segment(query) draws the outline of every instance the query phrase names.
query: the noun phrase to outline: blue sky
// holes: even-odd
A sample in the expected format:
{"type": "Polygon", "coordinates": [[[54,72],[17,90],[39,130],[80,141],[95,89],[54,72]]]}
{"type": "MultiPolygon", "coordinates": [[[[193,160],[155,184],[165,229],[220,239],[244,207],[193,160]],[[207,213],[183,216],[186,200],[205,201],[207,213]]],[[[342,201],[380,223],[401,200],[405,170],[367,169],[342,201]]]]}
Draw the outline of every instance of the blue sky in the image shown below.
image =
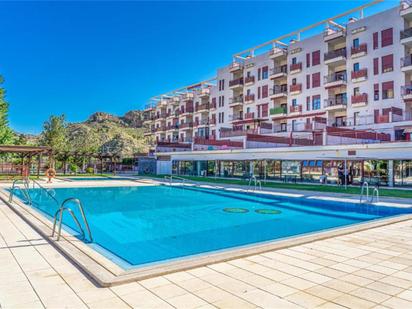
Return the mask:
{"type": "MultiPolygon", "coordinates": [[[[94,111],[102,111],[121,115],[129,110],[142,108],[149,97],[214,76],[216,69],[230,63],[232,54],[269,40],[283,34],[345,11],[369,1],[321,1],[209,2],[108,2],[0,2],[0,73],[6,81],[7,98],[10,104],[10,124],[16,131],[30,133],[40,133],[44,121],[51,114],[65,114],[69,121],[83,121],[94,111]]],[[[394,6],[399,1],[389,1],[367,11],[371,12],[394,6]]]]}

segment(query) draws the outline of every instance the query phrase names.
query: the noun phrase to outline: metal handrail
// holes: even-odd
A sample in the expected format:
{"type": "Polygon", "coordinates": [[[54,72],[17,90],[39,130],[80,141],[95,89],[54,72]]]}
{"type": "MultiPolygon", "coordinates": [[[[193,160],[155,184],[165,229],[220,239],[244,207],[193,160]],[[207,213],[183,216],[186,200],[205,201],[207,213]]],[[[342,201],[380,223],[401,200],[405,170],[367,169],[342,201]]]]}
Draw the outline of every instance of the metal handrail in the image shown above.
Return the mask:
{"type": "Polygon", "coordinates": [[[256,191],[258,186],[261,191],[262,189],[261,181],[257,179],[257,177],[253,175],[249,178],[249,182],[247,191],[250,191],[252,183],[253,180],[254,182],[254,190],[252,191],[256,191]]]}
{"type": "Polygon", "coordinates": [[[28,204],[31,205],[32,205],[32,200],[28,191],[29,187],[29,183],[27,178],[26,180],[25,178],[21,180],[19,179],[17,179],[13,181],[12,186],[10,192],[9,198],[9,202],[10,204],[13,200],[15,189],[18,189],[22,191],[22,193],[26,199],[28,204]],[[18,186],[17,183],[17,182],[22,181],[23,183],[23,187],[18,186]]]}
{"type": "MultiPolygon", "coordinates": [[[[89,236],[90,242],[94,241],[93,240],[89,225],[85,215],[83,206],[80,200],[76,198],[67,198],[67,199],[63,201],[59,209],[56,213],[54,217],[54,220],[52,234],[52,238],[54,235],[57,221],[57,217],[59,214],[59,228],[57,236],[57,240],[61,239],[60,238],[62,221],[62,217],[64,210],[69,211],[69,213],[72,213],[72,216],[77,225],[79,226],[78,221],[73,212],[70,208],[64,206],[69,202],[73,202],[76,203],[78,207],[89,236]]],[[[80,227],[82,233],[83,239],[85,238],[85,234],[83,229],[80,227]]]]}
{"type": "Polygon", "coordinates": [[[35,188],[35,184],[36,185],[42,190],[53,200],[59,205],[59,201],[51,194],[47,188],[43,187],[40,183],[33,179],[32,182],[33,180],[33,189],[35,188]]]}
{"type": "Polygon", "coordinates": [[[368,182],[364,181],[366,182],[363,182],[361,189],[360,199],[360,203],[363,203],[364,190],[366,187],[366,201],[370,200],[369,199],[369,186],[368,182]]]}
{"type": "Polygon", "coordinates": [[[376,197],[376,202],[379,203],[379,199],[380,195],[378,186],[375,186],[373,191],[372,194],[371,198],[370,203],[373,203],[374,199],[375,195],[376,197]]]}

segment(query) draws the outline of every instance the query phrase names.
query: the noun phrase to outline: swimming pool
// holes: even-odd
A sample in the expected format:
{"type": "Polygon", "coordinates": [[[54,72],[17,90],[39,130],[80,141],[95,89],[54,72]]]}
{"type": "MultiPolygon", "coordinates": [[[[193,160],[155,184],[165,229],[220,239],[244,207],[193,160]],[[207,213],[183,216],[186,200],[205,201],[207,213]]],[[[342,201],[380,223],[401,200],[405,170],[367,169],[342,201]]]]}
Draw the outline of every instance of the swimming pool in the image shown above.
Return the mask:
{"type": "MultiPolygon", "coordinates": [[[[262,195],[256,195],[212,189],[161,186],[71,188],[53,188],[53,193],[60,202],[69,197],[77,197],[83,202],[85,210],[94,239],[93,247],[106,255],[116,256],[116,262],[124,268],[130,268],[168,260],[234,248],[339,227],[412,212],[407,209],[303,199],[262,195]]],[[[35,207],[51,217],[59,206],[38,189],[29,189],[35,207]]],[[[71,229],[77,230],[72,220],[68,216],[63,219],[71,229]]],[[[78,210],[73,207],[79,218],[78,210]]]]}
{"type": "Polygon", "coordinates": [[[64,178],[64,180],[69,181],[97,181],[114,180],[134,180],[133,178],[119,177],[105,177],[101,176],[103,177],[76,177],[64,178]]]}

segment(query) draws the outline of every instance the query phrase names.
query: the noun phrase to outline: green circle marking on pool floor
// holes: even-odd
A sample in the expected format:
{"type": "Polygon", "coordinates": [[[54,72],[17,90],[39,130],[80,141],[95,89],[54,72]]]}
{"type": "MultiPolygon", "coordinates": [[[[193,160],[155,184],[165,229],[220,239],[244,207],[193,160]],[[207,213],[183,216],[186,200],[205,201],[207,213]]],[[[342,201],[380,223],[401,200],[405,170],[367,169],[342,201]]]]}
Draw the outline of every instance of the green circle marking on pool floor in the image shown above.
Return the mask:
{"type": "Polygon", "coordinates": [[[231,213],[245,213],[249,212],[249,210],[244,208],[224,208],[223,211],[231,213]]]}
{"type": "Polygon", "coordinates": [[[271,209],[259,209],[255,210],[256,213],[263,214],[271,214],[273,215],[282,213],[280,212],[282,211],[271,209]]]}

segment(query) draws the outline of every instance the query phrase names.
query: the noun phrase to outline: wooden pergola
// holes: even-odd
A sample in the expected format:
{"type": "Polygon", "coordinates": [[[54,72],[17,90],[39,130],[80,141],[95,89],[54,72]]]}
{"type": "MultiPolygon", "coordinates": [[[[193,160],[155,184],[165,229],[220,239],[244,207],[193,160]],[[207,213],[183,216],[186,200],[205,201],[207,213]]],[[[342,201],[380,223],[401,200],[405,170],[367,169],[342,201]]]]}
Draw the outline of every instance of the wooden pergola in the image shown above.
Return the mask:
{"type": "MultiPolygon", "coordinates": [[[[37,146],[15,145],[0,145],[0,154],[12,154],[16,155],[20,157],[22,161],[21,166],[16,168],[21,169],[21,176],[29,176],[29,169],[33,161],[33,158],[36,157],[38,162],[37,167],[37,177],[41,176],[40,175],[40,169],[42,157],[44,155],[51,156],[51,148],[46,146],[37,146]]],[[[2,166],[1,172],[4,171],[2,166]]]]}

